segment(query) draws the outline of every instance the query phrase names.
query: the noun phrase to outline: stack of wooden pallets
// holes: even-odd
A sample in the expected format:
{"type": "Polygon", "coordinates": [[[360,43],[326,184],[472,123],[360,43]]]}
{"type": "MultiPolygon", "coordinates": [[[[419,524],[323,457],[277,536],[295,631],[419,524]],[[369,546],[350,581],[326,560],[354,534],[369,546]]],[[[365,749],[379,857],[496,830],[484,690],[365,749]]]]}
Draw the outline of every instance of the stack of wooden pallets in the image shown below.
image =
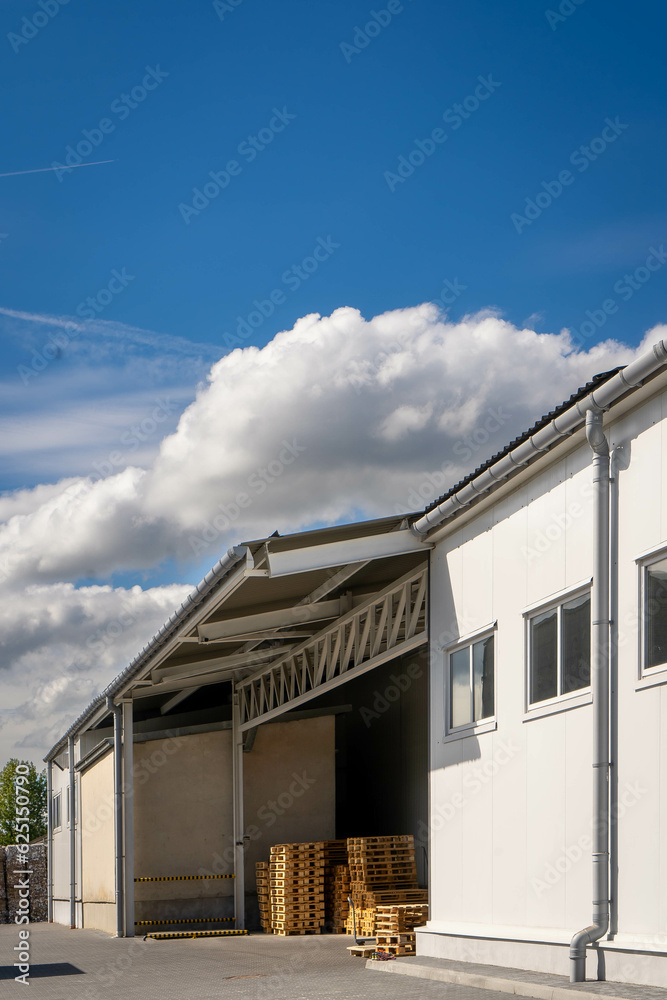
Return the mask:
{"type": "MultiPolygon", "coordinates": [[[[348,838],[348,850],[351,884],[351,897],[356,910],[357,936],[376,936],[376,908],[381,905],[403,903],[426,903],[428,898],[427,891],[418,887],[414,850],[414,840],[411,835],[357,838],[348,838]]],[[[351,912],[346,923],[348,933],[354,932],[351,912]]]]}
{"type": "Polygon", "coordinates": [[[256,862],[256,871],[257,893],[261,925],[264,932],[271,933],[270,888],[269,868],[269,864],[265,862],[256,862]]]}
{"type": "Polygon", "coordinates": [[[348,864],[333,866],[332,876],[325,899],[326,927],[332,933],[346,933],[346,922],[349,914],[350,876],[348,864]]]}
{"type": "Polygon", "coordinates": [[[347,897],[349,893],[349,869],[347,865],[347,843],[345,839],[324,841],[324,874],[325,912],[325,927],[328,932],[335,933],[344,933],[344,926],[348,908],[347,897]],[[345,872],[347,872],[347,880],[345,881],[345,872]]]}
{"type": "Polygon", "coordinates": [[[280,935],[319,933],[324,923],[324,842],[311,843],[279,844],[271,848],[270,875],[271,926],[273,933],[280,935]]]}
{"type": "Polygon", "coordinates": [[[415,928],[424,924],[428,916],[428,906],[424,904],[395,904],[377,907],[376,928],[376,940],[378,951],[384,951],[397,956],[410,955],[415,954],[415,928]]]}

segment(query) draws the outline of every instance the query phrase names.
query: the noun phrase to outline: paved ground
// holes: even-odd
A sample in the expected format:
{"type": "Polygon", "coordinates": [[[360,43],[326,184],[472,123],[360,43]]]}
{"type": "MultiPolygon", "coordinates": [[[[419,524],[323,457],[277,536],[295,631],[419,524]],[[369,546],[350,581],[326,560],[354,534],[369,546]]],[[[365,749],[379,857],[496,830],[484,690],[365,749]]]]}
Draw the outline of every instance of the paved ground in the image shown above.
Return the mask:
{"type": "MultiPolygon", "coordinates": [[[[449,973],[462,973],[469,977],[479,977],[496,989],[500,980],[514,988],[505,987],[501,992],[535,997],[544,995],[571,996],[571,1000],[576,1000],[577,993],[597,997],[613,997],[622,1000],[667,1000],[667,989],[646,986],[593,981],[577,984],[570,984],[567,977],[508,968],[424,957],[404,958],[383,964],[369,963],[367,969],[383,973],[421,975],[428,979],[431,974],[437,979],[439,973],[444,973],[441,979],[455,981],[457,977],[449,973]],[[534,986],[545,988],[531,991],[534,986]],[[525,993],[520,990],[527,986],[525,993]]],[[[589,971],[593,960],[589,956],[589,971]]],[[[481,984],[475,979],[474,986],[481,984]]],[[[494,992],[486,995],[498,995],[494,992]]]]}
{"type": "Polygon", "coordinates": [[[335,935],[284,938],[259,934],[240,937],[162,942],[111,938],[101,932],[86,930],[71,931],[58,925],[36,924],[31,927],[31,971],[29,995],[22,984],[14,982],[13,949],[18,940],[17,927],[0,925],[0,995],[8,1000],[28,995],[35,1000],[181,1000],[218,1000],[222,998],[249,1000],[355,1000],[365,998],[391,1000],[506,1000],[507,994],[398,976],[379,975],[366,971],[364,959],[348,957],[348,937],[335,935]]]}

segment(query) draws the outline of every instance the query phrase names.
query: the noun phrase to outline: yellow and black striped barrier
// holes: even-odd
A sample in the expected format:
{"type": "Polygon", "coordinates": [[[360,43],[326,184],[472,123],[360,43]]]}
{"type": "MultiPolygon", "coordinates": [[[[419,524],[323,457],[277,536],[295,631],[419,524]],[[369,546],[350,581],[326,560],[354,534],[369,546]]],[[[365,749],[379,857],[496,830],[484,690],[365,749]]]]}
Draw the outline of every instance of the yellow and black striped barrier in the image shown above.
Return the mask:
{"type": "Polygon", "coordinates": [[[198,875],[168,876],[140,877],[134,879],[134,883],[150,882],[173,881],[196,880],[221,879],[234,878],[234,874],[224,874],[216,875],[198,875]]]}
{"type": "Polygon", "coordinates": [[[228,929],[230,930],[188,931],[180,932],[176,931],[149,933],[145,935],[145,938],[157,940],[165,940],[191,938],[229,936],[247,935],[248,931],[244,929],[228,929]]]}
{"type": "Polygon", "coordinates": [[[186,918],[176,919],[178,918],[165,919],[145,920],[135,921],[135,927],[146,926],[176,924],[182,924],[218,922],[229,922],[234,920],[234,917],[211,917],[209,918],[186,918]]]}

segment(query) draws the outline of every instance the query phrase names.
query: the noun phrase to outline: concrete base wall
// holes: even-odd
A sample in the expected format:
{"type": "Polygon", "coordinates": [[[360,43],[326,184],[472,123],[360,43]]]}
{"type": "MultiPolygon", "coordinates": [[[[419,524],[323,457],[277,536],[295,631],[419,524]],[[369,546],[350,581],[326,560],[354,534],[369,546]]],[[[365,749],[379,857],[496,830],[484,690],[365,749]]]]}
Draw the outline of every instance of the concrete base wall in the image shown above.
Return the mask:
{"type": "Polygon", "coordinates": [[[104,931],[112,935],[116,935],[116,908],[115,904],[107,903],[83,903],[83,927],[90,929],[96,929],[104,931]]]}
{"type": "MultiPolygon", "coordinates": [[[[224,730],[135,744],[134,801],[135,876],[224,875],[234,873],[231,731],[224,730]]],[[[255,861],[268,860],[270,848],[275,843],[332,839],[335,834],[335,717],[325,716],[260,725],[250,751],[243,754],[246,863],[247,922],[251,930],[257,923],[255,861]]],[[[233,915],[233,879],[206,879],[140,883],[135,886],[135,918],[139,920],[233,915]]]]}
{"type": "Polygon", "coordinates": [[[69,900],[53,900],[53,921],[66,926],[70,927],[70,905],[69,900]]]}
{"type": "MultiPolygon", "coordinates": [[[[428,957],[556,974],[570,977],[569,943],[553,943],[468,937],[439,933],[427,929],[417,932],[417,956],[428,957]]],[[[613,946],[587,949],[586,979],[663,987],[667,981],[667,954],[623,948],[614,943],[613,946]]]]}

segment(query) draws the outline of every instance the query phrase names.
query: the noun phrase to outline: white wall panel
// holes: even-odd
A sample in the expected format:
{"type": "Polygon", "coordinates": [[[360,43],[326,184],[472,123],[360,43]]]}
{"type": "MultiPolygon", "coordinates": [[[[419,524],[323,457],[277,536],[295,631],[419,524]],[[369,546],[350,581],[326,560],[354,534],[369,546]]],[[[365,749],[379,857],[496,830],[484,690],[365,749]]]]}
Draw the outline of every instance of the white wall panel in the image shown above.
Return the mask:
{"type": "MultiPolygon", "coordinates": [[[[522,485],[481,516],[438,544],[432,558],[432,635],[458,628],[461,635],[496,619],[496,693],[497,729],[465,740],[442,743],[444,720],[443,656],[432,650],[432,805],[432,921],[488,926],[498,937],[519,927],[579,929],[591,920],[592,706],[587,704],[524,721],[525,652],[523,611],[528,607],[593,576],[593,518],[591,452],[586,444],[522,485]],[[503,741],[516,749],[510,761],[475,791],[475,772],[493,758],[503,741]],[[464,804],[446,824],[437,817],[457,793],[464,804]],[[545,892],[538,889],[547,874],[553,883],[545,892]]],[[[612,444],[624,443],[629,466],[618,475],[620,515],[619,564],[619,750],[616,765],[620,789],[646,788],[646,793],[621,811],[619,846],[619,933],[656,941],[667,924],[667,685],[638,690],[637,555],[667,540],[667,464],[664,460],[667,393],[619,419],[608,429],[612,444]]]]}

